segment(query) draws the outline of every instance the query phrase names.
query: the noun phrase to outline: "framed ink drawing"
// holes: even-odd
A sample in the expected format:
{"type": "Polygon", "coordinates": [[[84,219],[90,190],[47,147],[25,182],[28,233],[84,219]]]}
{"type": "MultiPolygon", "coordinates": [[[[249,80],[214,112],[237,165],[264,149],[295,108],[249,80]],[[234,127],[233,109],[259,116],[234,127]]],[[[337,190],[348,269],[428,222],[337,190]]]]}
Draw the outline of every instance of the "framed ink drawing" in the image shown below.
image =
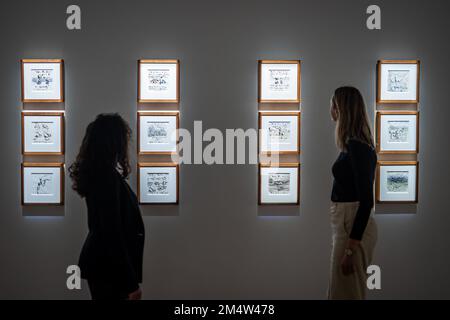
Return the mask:
{"type": "Polygon", "coordinates": [[[64,112],[22,112],[22,155],[60,155],[64,154],[64,112]]]}
{"type": "Polygon", "coordinates": [[[64,165],[61,163],[23,163],[21,167],[22,189],[22,205],[64,205],[64,165]]]}
{"type": "Polygon", "coordinates": [[[179,60],[169,59],[157,59],[149,60],[138,60],[138,103],[179,103],[179,60]]]}
{"type": "Polygon", "coordinates": [[[269,204],[288,204],[299,205],[300,175],[300,163],[281,163],[277,165],[263,164],[259,164],[259,189],[258,196],[260,205],[269,204]]]}
{"type": "Polygon", "coordinates": [[[419,90],[420,68],[420,61],[416,60],[380,60],[378,63],[377,99],[377,103],[419,103],[419,90]]]}
{"type": "Polygon", "coordinates": [[[258,73],[259,77],[258,92],[258,103],[300,103],[300,93],[301,87],[300,82],[301,64],[299,60],[260,60],[258,64],[258,73]]]}
{"type": "Polygon", "coordinates": [[[419,152],[419,113],[415,111],[380,111],[377,113],[376,124],[376,140],[377,152],[381,154],[386,153],[391,153],[396,154],[407,153],[414,154],[419,152]]]}
{"type": "Polygon", "coordinates": [[[170,163],[142,163],[138,165],[138,195],[140,204],[178,204],[179,182],[179,168],[178,164],[170,163]]]}
{"type": "Polygon", "coordinates": [[[287,154],[296,154],[300,153],[300,112],[259,112],[259,149],[261,153],[266,154],[274,153],[287,154]]]}
{"type": "Polygon", "coordinates": [[[417,203],[418,195],[418,162],[412,161],[406,161],[402,162],[398,161],[380,161],[377,165],[376,199],[378,203],[417,203]]]}
{"type": "Polygon", "coordinates": [[[137,121],[138,125],[138,154],[171,154],[176,153],[177,149],[179,121],[179,112],[139,112],[137,121]]]}
{"type": "Polygon", "coordinates": [[[31,102],[64,102],[64,87],[63,64],[63,59],[21,59],[21,75],[22,85],[21,89],[22,95],[22,102],[26,103],[31,102]]]}

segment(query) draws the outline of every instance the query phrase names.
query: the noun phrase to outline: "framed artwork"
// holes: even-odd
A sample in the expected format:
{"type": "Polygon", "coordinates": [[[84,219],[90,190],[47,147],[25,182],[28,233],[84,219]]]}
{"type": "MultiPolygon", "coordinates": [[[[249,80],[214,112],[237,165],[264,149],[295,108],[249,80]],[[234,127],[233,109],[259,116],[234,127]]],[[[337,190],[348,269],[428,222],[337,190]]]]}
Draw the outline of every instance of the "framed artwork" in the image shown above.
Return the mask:
{"type": "Polygon", "coordinates": [[[418,195],[418,162],[412,161],[398,162],[400,161],[382,161],[377,164],[377,173],[376,196],[377,203],[417,203],[418,195]]]}
{"type": "Polygon", "coordinates": [[[300,82],[301,64],[299,60],[260,60],[258,64],[259,68],[258,103],[300,103],[300,93],[301,87],[300,82]]]}
{"type": "Polygon", "coordinates": [[[271,204],[290,204],[299,205],[300,175],[300,163],[281,163],[277,165],[263,164],[259,164],[259,189],[258,196],[260,205],[271,204]]]}
{"type": "Polygon", "coordinates": [[[300,153],[300,112],[259,112],[259,149],[261,153],[266,154],[270,153],[291,154],[296,154],[300,153]]]}
{"type": "Polygon", "coordinates": [[[23,163],[21,167],[22,189],[22,205],[64,205],[64,164],[60,163],[23,163]]]}
{"type": "Polygon", "coordinates": [[[179,103],[179,60],[169,59],[157,59],[149,60],[138,60],[138,103],[179,103]]]}
{"type": "Polygon", "coordinates": [[[139,112],[137,121],[138,125],[138,154],[171,154],[176,153],[177,149],[179,122],[179,112],[139,112]]]}
{"type": "Polygon", "coordinates": [[[22,95],[22,102],[26,103],[31,102],[64,102],[64,87],[63,64],[63,59],[21,59],[21,75],[22,85],[21,89],[22,95]]]}
{"type": "Polygon", "coordinates": [[[22,154],[27,155],[60,155],[64,154],[64,112],[22,112],[22,154]]]}
{"type": "Polygon", "coordinates": [[[418,153],[419,149],[419,113],[415,111],[380,111],[377,113],[376,124],[376,140],[377,152],[381,154],[386,153],[400,154],[403,153],[418,153]]]}
{"type": "Polygon", "coordinates": [[[138,195],[140,204],[178,204],[179,182],[179,165],[172,163],[142,163],[138,165],[138,195]]]}
{"type": "Polygon", "coordinates": [[[420,61],[416,60],[380,60],[378,64],[377,99],[377,103],[419,103],[419,90],[420,68],[420,61]]]}

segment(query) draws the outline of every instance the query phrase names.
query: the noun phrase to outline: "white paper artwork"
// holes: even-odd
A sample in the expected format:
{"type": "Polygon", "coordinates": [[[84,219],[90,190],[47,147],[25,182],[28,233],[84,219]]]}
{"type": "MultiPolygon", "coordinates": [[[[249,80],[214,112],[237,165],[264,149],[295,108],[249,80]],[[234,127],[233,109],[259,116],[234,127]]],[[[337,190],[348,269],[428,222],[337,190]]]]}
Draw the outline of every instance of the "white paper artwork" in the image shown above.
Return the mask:
{"type": "Polygon", "coordinates": [[[62,98],[61,73],[61,63],[27,63],[23,63],[23,97],[25,100],[36,101],[42,100],[49,101],[60,101],[62,98]]]}
{"type": "Polygon", "coordinates": [[[409,125],[409,121],[406,120],[402,121],[389,121],[388,119],[388,134],[389,140],[388,138],[389,143],[403,143],[408,141],[409,125]]]}
{"type": "Polygon", "coordinates": [[[413,102],[418,100],[418,82],[418,64],[410,63],[412,64],[400,63],[382,63],[380,66],[380,83],[378,95],[379,102],[393,103],[405,101],[406,102],[413,102]]]}
{"type": "Polygon", "coordinates": [[[269,132],[269,139],[271,143],[286,143],[289,141],[291,133],[290,126],[291,122],[289,121],[281,121],[271,120],[267,123],[269,124],[268,128],[269,132]]]}
{"type": "Polygon", "coordinates": [[[30,112],[23,115],[23,131],[24,153],[62,153],[63,149],[62,132],[62,115],[37,115],[30,112]]]}
{"type": "Polygon", "coordinates": [[[416,187],[417,179],[416,175],[417,169],[417,165],[380,165],[380,180],[379,200],[383,202],[407,202],[416,201],[416,187]]]}
{"type": "Polygon", "coordinates": [[[167,195],[168,193],[169,174],[167,173],[148,173],[147,176],[147,185],[148,189],[147,191],[149,195],[167,195]]]}
{"type": "Polygon", "coordinates": [[[141,204],[160,203],[176,203],[178,190],[177,167],[173,166],[165,167],[157,167],[159,166],[152,167],[140,167],[139,172],[139,200],[141,204]]]}
{"type": "Polygon", "coordinates": [[[417,139],[418,135],[417,120],[417,114],[381,114],[379,123],[380,127],[376,130],[380,130],[380,152],[399,152],[412,153],[417,152],[417,139]]]}
{"type": "Polygon", "coordinates": [[[277,204],[275,203],[284,204],[296,204],[298,201],[298,178],[299,172],[298,167],[260,167],[260,200],[261,204],[277,204]]]}
{"type": "Polygon", "coordinates": [[[176,152],[177,144],[177,115],[153,115],[144,113],[139,115],[139,153],[172,153],[176,152]]]}
{"type": "Polygon", "coordinates": [[[298,102],[300,98],[299,95],[298,84],[299,70],[299,64],[295,63],[262,63],[260,67],[260,100],[266,102],[298,102]]]}
{"type": "Polygon", "coordinates": [[[268,184],[269,184],[268,189],[270,194],[289,194],[290,190],[290,174],[288,173],[271,173],[270,175],[269,173],[268,184]]]}
{"type": "Polygon", "coordinates": [[[23,200],[24,204],[60,204],[62,198],[61,191],[61,167],[24,166],[23,171],[23,200]]]}
{"type": "Polygon", "coordinates": [[[299,152],[299,115],[285,114],[281,113],[277,114],[272,114],[269,112],[264,114],[260,114],[260,123],[261,127],[260,138],[260,151],[267,153],[284,152],[295,153],[299,152]]]}
{"type": "Polygon", "coordinates": [[[147,133],[148,143],[168,143],[169,141],[169,122],[167,121],[150,121],[148,122],[147,133]]]}
{"type": "Polygon", "coordinates": [[[176,102],[178,99],[178,63],[146,63],[140,62],[139,101],[146,102],[159,101],[176,102]]]}
{"type": "Polygon", "coordinates": [[[53,186],[53,177],[52,173],[46,172],[48,173],[31,173],[32,181],[32,195],[50,195],[52,194],[53,186]]]}
{"type": "Polygon", "coordinates": [[[409,77],[410,71],[408,70],[389,70],[388,73],[388,91],[391,92],[408,92],[409,88],[409,77]]]}

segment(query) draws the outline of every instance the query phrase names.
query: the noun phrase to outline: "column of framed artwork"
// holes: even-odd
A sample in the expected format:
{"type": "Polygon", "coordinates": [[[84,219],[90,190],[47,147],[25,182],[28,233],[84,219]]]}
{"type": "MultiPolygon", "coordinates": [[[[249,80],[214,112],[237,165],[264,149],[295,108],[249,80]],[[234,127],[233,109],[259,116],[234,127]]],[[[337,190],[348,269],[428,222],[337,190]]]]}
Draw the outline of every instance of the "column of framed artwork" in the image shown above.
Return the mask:
{"type": "Polygon", "coordinates": [[[178,133],[179,125],[180,81],[180,61],[175,59],[140,59],[138,63],[138,96],[137,101],[139,106],[137,114],[137,153],[138,157],[137,174],[137,190],[140,205],[157,204],[179,204],[179,164],[172,161],[172,155],[177,154],[178,133]]]}
{"type": "Polygon", "coordinates": [[[392,203],[397,204],[417,203],[419,192],[419,163],[418,159],[419,149],[419,106],[420,60],[379,60],[377,67],[377,89],[375,129],[376,147],[379,160],[376,171],[376,204],[392,203]]]}
{"type": "Polygon", "coordinates": [[[21,122],[21,147],[22,153],[21,176],[21,202],[23,206],[52,205],[64,205],[64,185],[65,167],[64,163],[65,145],[64,88],[64,61],[60,59],[22,59],[20,63],[21,71],[21,99],[22,103],[21,122]],[[53,106],[62,105],[59,109],[53,106]]]}
{"type": "Polygon", "coordinates": [[[301,98],[301,60],[258,60],[258,126],[259,130],[258,141],[259,164],[258,173],[258,205],[299,205],[300,199],[300,163],[299,159],[301,151],[301,112],[300,108],[301,98]]]}

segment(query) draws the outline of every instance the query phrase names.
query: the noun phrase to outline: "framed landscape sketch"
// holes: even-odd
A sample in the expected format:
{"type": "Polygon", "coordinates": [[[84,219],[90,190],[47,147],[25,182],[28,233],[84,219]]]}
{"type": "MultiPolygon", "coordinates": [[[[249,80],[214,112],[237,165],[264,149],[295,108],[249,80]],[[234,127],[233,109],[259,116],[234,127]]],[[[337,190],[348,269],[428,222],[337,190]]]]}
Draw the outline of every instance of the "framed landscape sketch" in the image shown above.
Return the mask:
{"type": "Polygon", "coordinates": [[[144,59],[138,61],[138,103],[179,103],[179,60],[171,59],[144,59]]]}
{"type": "Polygon", "coordinates": [[[300,103],[300,95],[301,86],[300,82],[301,64],[300,60],[259,60],[258,65],[258,77],[258,103],[300,103]]]}
{"type": "Polygon", "coordinates": [[[418,195],[418,162],[414,161],[406,161],[402,162],[398,161],[380,161],[377,165],[376,199],[377,203],[417,203],[418,195]]]}
{"type": "Polygon", "coordinates": [[[377,103],[419,103],[419,90],[420,68],[420,61],[416,60],[381,60],[378,62],[377,103]]]}
{"type": "Polygon", "coordinates": [[[259,112],[259,149],[261,153],[266,154],[272,153],[289,154],[296,154],[300,153],[300,112],[259,112]]]}
{"type": "Polygon", "coordinates": [[[23,163],[21,167],[22,191],[22,205],[64,205],[64,165],[61,163],[23,163]]]}
{"type": "Polygon", "coordinates": [[[396,154],[407,153],[414,154],[419,152],[419,112],[415,111],[380,111],[377,113],[376,124],[376,140],[377,152],[381,154],[386,153],[391,153],[396,154]]]}
{"type": "Polygon", "coordinates": [[[281,163],[277,165],[263,164],[259,164],[259,182],[258,201],[260,205],[271,204],[281,205],[282,204],[288,204],[299,205],[300,177],[300,163],[281,163]]]}
{"type": "Polygon", "coordinates": [[[171,154],[176,153],[177,149],[179,121],[179,112],[139,112],[137,121],[138,125],[138,154],[171,154]]]}
{"type": "Polygon", "coordinates": [[[142,163],[138,165],[138,196],[140,204],[178,204],[179,184],[179,165],[172,163],[142,163]]]}
{"type": "Polygon", "coordinates": [[[64,102],[64,92],[63,59],[21,59],[21,77],[22,83],[21,90],[22,102],[26,103],[41,102],[64,102]]]}
{"type": "Polygon", "coordinates": [[[60,155],[64,154],[64,112],[22,112],[22,155],[60,155]]]}

